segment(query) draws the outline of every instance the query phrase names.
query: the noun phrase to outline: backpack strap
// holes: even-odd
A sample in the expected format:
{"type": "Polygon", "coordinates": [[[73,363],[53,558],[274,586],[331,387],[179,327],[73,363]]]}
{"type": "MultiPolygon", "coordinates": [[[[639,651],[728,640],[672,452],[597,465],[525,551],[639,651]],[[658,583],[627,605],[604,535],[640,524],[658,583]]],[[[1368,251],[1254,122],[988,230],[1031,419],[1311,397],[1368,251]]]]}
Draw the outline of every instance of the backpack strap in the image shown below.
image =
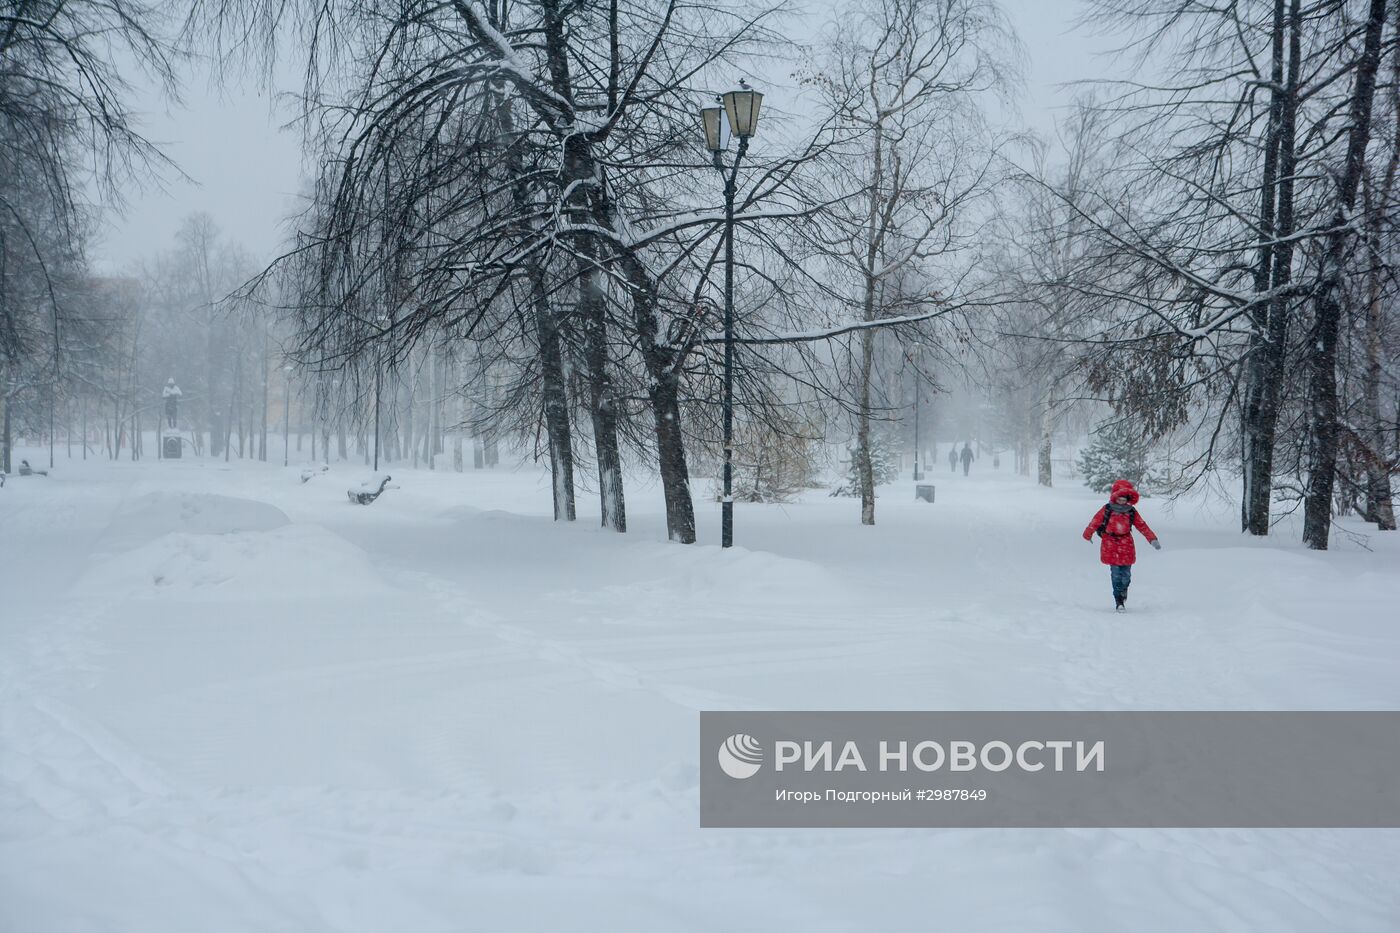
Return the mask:
{"type": "MultiPolygon", "coordinates": [[[[1110,503],[1104,507],[1103,519],[1101,521],[1098,531],[1099,536],[1106,535],[1109,521],[1113,513],[1110,503]]],[[[1127,534],[1131,536],[1131,531],[1135,517],[1135,508],[1129,505],[1128,510],[1125,514],[1129,520],[1129,530],[1127,534]]]]}

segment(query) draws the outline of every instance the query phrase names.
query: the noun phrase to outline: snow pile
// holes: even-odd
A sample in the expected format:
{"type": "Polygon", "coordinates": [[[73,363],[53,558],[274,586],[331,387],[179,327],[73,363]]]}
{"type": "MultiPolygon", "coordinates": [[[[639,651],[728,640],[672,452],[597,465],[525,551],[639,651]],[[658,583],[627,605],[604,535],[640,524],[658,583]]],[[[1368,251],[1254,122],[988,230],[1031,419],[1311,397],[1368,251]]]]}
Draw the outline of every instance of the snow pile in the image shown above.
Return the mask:
{"type": "Polygon", "coordinates": [[[849,607],[858,598],[843,579],[818,561],[738,546],[726,550],[710,543],[684,547],[631,534],[624,536],[588,525],[572,527],[498,510],[463,506],[437,512],[443,527],[433,529],[432,538],[419,534],[414,545],[421,549],[415,566],[435,565],[441,556],[476,570],[472,591],[477,596],[500,590],[515,614],[530,613],[533,605],[549,603],[552,612],[565,619],[582,614],[623,624],[666,623],[678,605],[735,614],[761,609],[787,611],[807,603],[849,607]],[[520,601],[505,592],[532,592],[535,599],[520,601]],[[541,588],[540,570],[545,567],[548,586],[541,588]]]}
{"type": "Polygon", "coordinates": [[[101,541],[101,551],[77,585],[77,593],[132,596],[173,595],[188,599],[253,599],[273,593],[287,597],[317,596],[332,592],[382,592],[387,588],[364,551],[318,525],[293,525],[282,511],[264,502],[209,494],[155,493],[137,499],[119,512],[101,541]]]}
{"type": "Polygon", "coordinates": [[[711,545],[685,549],[669,545],[638,545],[628,565],[638,579],[634,582],[614,584],[609,590],[642,599],[653,596],[669,602],[678,598],[688,603],[701,600],[723,607],[738,608],[772,605],[789,607],[812,599],[827,604],[844,601],[852,597],[846,587],[825,568],[814,562],[741,547],[726,549],[711,545]]]}
{"type": "Polygon", "coordinates": [[[319,526],[291,525],[269,531],[221,535],[170,533],[126,553],[98,563],[80,582],[80,589],[138,596],[159,593],[178,594],[182,597],[220,600],[265,598],[270,590],[287,597],[317,596],[330,592],[379,592],[386,587],[363,551],[319,526]]]}
{"type": "Polygon", "coordinates": [[[101,550],[119,552],[151,541],[166,534],[180,532],[195,535],[213,535],[267,531],[285,526],[291,521],[281,510],[265,502],[216,494],[162,491],[139,496],[118,508],[101,540],[101,550]]]}

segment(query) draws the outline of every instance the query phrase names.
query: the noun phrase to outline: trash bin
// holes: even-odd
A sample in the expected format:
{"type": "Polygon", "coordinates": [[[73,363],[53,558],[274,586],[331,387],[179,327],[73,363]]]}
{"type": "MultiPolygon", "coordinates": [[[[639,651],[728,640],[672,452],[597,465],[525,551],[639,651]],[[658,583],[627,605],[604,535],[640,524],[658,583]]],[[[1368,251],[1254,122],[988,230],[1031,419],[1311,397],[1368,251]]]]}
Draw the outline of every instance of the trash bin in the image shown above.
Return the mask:
{"type": "Polygon", "coordinates": [[[935,502],[935,486],[931,484],[918,484],[916,487],[916,499],[930,503],[935,502]]]}
{"type": "Polygon", "coordinates": [[[162,455],[164,459],[180,459],[182,452],[182,439],[178,436],[166,436],[163,441],[163,448],[162,455]]]}

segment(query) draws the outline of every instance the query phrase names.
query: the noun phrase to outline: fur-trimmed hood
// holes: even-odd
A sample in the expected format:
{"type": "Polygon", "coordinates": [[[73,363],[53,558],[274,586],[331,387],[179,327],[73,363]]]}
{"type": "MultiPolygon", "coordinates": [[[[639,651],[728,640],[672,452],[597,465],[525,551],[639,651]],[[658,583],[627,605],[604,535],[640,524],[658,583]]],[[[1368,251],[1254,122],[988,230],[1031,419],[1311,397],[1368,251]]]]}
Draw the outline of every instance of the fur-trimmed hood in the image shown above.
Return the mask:
{"type": "Polygon", "coordinates": [[[1140,499],[1140,495],[1132,483],[1125,479],[1119,479],[1113,483],[1110,494],[1110,502],[1116,502],[1120,496],[1127,496],[1129,500],[1129,505],[1136,505],[1140,499]]]}

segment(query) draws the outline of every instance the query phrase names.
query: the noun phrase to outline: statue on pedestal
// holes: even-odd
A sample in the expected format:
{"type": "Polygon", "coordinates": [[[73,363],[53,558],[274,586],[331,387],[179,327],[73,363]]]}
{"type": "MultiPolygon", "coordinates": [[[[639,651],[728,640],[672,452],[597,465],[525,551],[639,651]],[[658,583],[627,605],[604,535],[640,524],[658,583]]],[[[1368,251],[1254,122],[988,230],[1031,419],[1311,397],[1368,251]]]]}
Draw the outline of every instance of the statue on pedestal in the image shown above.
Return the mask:
{"type": "Polygon", "coordinates": [[[162,391],[162,396],[165,401],[165,414],[168,427],[173,429],[177,427],[178,401],[182,394],[172,375],[168,380],[162,391]]]}

